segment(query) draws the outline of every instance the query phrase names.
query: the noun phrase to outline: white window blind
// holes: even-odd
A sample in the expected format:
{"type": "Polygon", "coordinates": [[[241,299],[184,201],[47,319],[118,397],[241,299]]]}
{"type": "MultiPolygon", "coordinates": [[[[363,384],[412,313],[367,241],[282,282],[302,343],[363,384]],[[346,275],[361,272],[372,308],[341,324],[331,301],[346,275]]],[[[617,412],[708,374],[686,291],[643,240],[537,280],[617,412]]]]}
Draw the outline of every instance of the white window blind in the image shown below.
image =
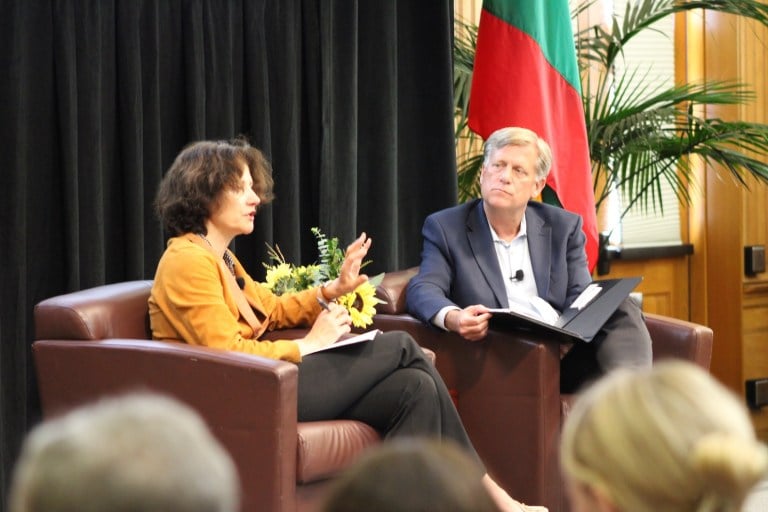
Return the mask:
{"type": "MultiPolygon", "coordinates": [[[[636,78],[649,86],[647,90],[652,91],[659,87],[668,88],[674,85],[675,70],[674,53],[674,17],[669,16],[655,23],[653,28],[643,30],[626,46],[623,64],[629,72],[637,68],[636,78]]],[[[663,215],[657,207],[656,213],[650,210],[643,214],[639,208],[634,208],[621,220],[621,242],[625,247],[638,246],[677,244],[681,243],[680,230],[680,218],[679,203],[674,190],[668,183],[664,182],[662,188],[663,215]]],[[[615,2],[616,14],[623,19],[626,2],[615,2]]],[[[626,204],[621,197],[620,204],[626,204]]]]}

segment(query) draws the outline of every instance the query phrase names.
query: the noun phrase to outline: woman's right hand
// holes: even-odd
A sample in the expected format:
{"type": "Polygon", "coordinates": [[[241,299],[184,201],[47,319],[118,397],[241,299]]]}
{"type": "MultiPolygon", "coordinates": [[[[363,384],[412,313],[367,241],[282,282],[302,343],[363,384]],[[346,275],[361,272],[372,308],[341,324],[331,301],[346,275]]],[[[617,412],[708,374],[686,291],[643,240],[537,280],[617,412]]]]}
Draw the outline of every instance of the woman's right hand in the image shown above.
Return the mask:
{"type": "Polygon", "coordinates": [[[321,312],[305,338],[297,341],[299,345],[301,356],[318,350],[334,343],[343,335],[351,332],[351,318],[347,310],[343,306],[333,303],[329,303],[329,309],[321,312]]]}

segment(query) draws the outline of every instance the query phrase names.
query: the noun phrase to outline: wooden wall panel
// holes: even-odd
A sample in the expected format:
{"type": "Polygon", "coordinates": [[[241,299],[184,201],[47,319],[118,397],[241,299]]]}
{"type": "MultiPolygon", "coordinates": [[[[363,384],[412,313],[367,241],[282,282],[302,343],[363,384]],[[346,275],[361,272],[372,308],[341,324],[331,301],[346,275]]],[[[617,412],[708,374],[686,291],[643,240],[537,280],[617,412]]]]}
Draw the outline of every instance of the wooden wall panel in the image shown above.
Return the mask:
{"type": "Polygon", "coordinates": [[[743,314],[744,338],[744,375],[745,379],[768,378],[768,285],[756,287],[745,287],[745,306],[743,314]]]}
{"type": "MultiPolygon", "coordinates": [[[[757,93],[755,101],[741,108],[740,116],[744,121],[764,123],[768,122],[768,97],[765,93],[768,87],[768,53],[765,48],[768,43],[768,29],[762,25],[744,22],[744,26],[739,35],[742,57],[739,68],[739,73],[743,78],[744,83],[749,84],[750,88],[757,93]]],[[[744,245],[765,245],[768,238],[768,217],[766,213],[768,202],[768,187],[754,180],[749,180],[749,191],[745,191],[743,206],[743,219],[744,245]]],[[[747,278],[747,281],[768,281],[766,274],[752,278],[747,278]]]]}
{"type": "MultiPolygon", "coordinates": [[[[745,245],[768,245],[768,187],[750,180],[748,189],[736,185],[727,173],[708,169],[706,184],[706,221],[708,263],[706,269],[709,321],[715,332],[712,373],[743,397],[746,379],[768,377],[768,275],[748,276],[744,274],[743,249],[745,245]]],[[[766,73],[766,48],[768,33],[765,28],[730,16],[711,14],[706,17],[705,77],[710,80],[734,80],[747,84],[756,94],[756,100],[747,106],[713,108],[708,114],[713,117],[762,123],[768,123],[768,81],[766,73]]],[[[753,422],[761,437],[768,440],[768,409],[752,412],[753,422]]]]}
{"type": "MultiPolygon", "coordinates": [[[[742,308],[741,292],[742,288],[742,272],[741,257],[743,216],[741,207],[743,198],[741,189],[723,168],[707,167],[705,182],[707,244],[705,248],[708,255],[707,264],[705,268],[709,300],[706,305],[709,325],[714,331],[712,373],[736,392],[743,393],[741,336],[742,332],[741,318],[742,308]]],[[[733,80],[738,77],[739,57],[738,32],[739,22],[735,17],[709,13],[705,19],[705,72],[707,80],[733,80]]],[[[707,116],[733,120],[739,117],[738,107],[721,105],[708,109],[707,116]]]]}
{"type": "MultiPolygon", "coordinates": [[[[762,273],[755,276],[744,276],[742,263],[743,296],[742,328],[742,358],[743,362],[742,375],[743,379],[768,378],[768,273],[762,273]]],[[[768,74],[766,44],[768,40],[768,31],[765,27],[752,23],[742,22],[739,34],[740,55],[739,74],[744,83],[748,84],[756,93],[755,102],[740,108],[740,118],[751,122],[768,123],[768,74]]],[[[768,245],[768,186],[753,180],[749,182],[749,190],[743,190],[742,215],[742,245],[768,245]]],[[[768,441],[768,407],[752,413],[752,418],[759,436],[768,441]]]]}
{"type": "MultiPolygon", "coordinates": [[[[682,240],[693,245],[694,253],[690,258],[689,274],[690,278],[689,295],[690,320],[705,325],[709,325],[708,308],[709,290],[706,271],[709,258],[707,250],[707,226],[706,221],[708,206],[706,198],[706,169],[701,159],[695,158],[691,163],[693,171],[694,182],[693,186],[689,186],[690,204],[681,209],[682,240]]],[[[676,62],[676,83],[701,82],[705,76],[705,39],[704,20],[700,13],[688,13],[677,17],[675,28],[676,62]]],[[[699,106],[695,114],[702,115],[704,110],[699,106]]]]}
{"type": "Polygon", "coordinates": [[[689,319],[688,300],[688,256],[638,261],[629,261],[615,260],[611,262],[611,270],[608,275],[594,277],[598,279],[643,276],[643,280],[635,290],[643,294],[643,311],[668,316],[685,320],[689,319]]]}
{"type": "MultiPolygon", "coordinates": [[[[743,337],[743,379],[768,378],[768,283],[759,283],[753,282],[744,284],[743,337]]],[[[768,442],[768,407],[752,413],[753,422],[760,438],[768,442]]]]}

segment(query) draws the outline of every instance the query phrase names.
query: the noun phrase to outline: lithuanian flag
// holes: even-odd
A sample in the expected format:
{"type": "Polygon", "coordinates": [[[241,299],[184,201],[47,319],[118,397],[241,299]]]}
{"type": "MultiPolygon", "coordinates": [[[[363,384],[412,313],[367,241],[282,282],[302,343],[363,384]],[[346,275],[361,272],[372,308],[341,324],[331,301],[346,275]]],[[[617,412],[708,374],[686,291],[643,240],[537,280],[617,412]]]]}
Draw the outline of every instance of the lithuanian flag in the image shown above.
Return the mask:
{"type": "Polygon", "coordinates": [[[548,202],[556,202],[566,209],[581,215],[587,240],[586,248],[590,271],[597,264],[598,240],[593,187],[579,75],[569,9],[567,0],[484,0],[479,27],[469,107],[469,127],[485,139],[495,130],[507,126],[519,126],[533,130],[550,144],[553,152],[553,166],[548,178],[544,196],[548,202]]]}

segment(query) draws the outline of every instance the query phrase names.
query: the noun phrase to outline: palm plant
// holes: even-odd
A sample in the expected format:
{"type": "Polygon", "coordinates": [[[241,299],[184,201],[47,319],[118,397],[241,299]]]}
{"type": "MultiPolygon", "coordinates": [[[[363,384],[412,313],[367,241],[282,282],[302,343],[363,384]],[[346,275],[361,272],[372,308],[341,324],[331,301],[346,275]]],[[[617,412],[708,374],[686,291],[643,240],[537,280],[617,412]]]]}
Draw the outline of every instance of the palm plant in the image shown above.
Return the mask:
{"type": "Polygon", "coordinates": [[[458,193],[460,202],[464,202],[471,198],[479,196],[479,187],[478,176],[482,161],[482,155],[479,149],[482,142],[481,138],[468,127],[468,110],[478,29],[475,25],[456,18],[455,23],[453,51],[454,67],[454,96],[455,134],[458,171],[458,193]]]}
{"type": "MultiPolygon", "coordinates": [[[[754,94],[742,84],[726,81],[691,83],[653,90],[641,83],[636,68],[617,73],[617,60],[622,57],[623,48],[643,30],[653,30],[653,24],[664,17],[697,9],[717,11],[746,17],[768,26],[768,5],[752,0],[722,0],[700,1],[668,0],[643,0],[628,4],[625,17],[621,20],[615,18],[609,27],[594,25],[574,34],[579,62],[583,69],[590,68],[593,73],[584,73],[587,83],[583,84],[582,93],[597,207],[609,196],[611,187],[615,186],[625,199],[622,217],[635,205],[643,211],[663,209],[661,188],[664,181],[671,184],[681,202],[688,203],[687,184],[694,180],[690,156],[696,155],[708,164],[719,164],[744,186],[748,185],[747,175],[768,183],[768,165],[760,159],[768,155],[768,125],[703,117],[707,106],[744,104],[754,99],[754,94]]],[[[469,97],[466,83],[471,81],[472,62],[466,48],[473,41],[466,36],[476,34],[476,29],[460,20],[457,26],[454,58],[457,126],[457,143],[471,137],[465,124],[469,97]]],[[[476,184],[481,162],[459,155],[460,201],[479,195],[476,184]]],[[[574,16],[589,6],[594,0],[581,2],[574,12],[574,16]]]]}

